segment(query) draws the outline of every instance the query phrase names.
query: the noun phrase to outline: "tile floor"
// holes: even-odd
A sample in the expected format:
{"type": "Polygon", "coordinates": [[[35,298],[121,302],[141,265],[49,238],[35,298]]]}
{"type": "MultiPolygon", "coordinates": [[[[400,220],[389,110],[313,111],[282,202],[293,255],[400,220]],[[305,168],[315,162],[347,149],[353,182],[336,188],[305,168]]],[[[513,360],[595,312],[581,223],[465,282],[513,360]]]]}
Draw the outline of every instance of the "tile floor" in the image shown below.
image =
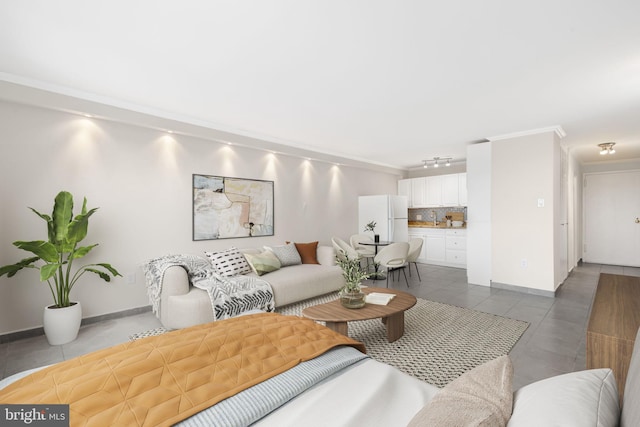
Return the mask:
{"type": "MultiPolygon", "coordinates": [[[[600,272],[640,276],[640,268],[633,268],[587,264],[583,264],[574,269],[557,293],[555,298],[537,296],[508,290],[494,289],[467,284],[466,270],[419,264],[422,282],[418,281],[415,269],[410,279],[410,292],[419,297],[445,303],[474,309],[530,322],[530,326],[510,353],[514,364],[514,389],[540,379],[585,368],[585,346],[587,318],[600,272]]],[[[44,335],[0,344],[0,379],[20,371],[65,360],[88,352],[126,341],[131,334],[158,327],[160,323],[150,311],[142,314],[91,324],[81,328],[78,339],[71,343],[60,346],[49,346],[44,335]]],[[[400,281],[390,282],[390,286],[403,290],[407,289],[403,277],[400,281]]],[[[383,282],[378,282],[376,286],[384,286],[383,282]]]]}

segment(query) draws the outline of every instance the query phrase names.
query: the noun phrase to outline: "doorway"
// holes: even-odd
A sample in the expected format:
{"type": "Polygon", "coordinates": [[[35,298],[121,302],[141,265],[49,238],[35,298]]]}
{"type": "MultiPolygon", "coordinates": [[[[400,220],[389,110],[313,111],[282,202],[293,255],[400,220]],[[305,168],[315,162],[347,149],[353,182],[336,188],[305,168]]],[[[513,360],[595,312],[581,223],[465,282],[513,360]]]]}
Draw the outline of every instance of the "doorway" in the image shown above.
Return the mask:
{"type": "Polygon", "coordinates": [[[584,181],[584,234],[583,261],[593,263],[640,267],[640,191],[640,171],[617,172],[585,174],[584,181]]]}

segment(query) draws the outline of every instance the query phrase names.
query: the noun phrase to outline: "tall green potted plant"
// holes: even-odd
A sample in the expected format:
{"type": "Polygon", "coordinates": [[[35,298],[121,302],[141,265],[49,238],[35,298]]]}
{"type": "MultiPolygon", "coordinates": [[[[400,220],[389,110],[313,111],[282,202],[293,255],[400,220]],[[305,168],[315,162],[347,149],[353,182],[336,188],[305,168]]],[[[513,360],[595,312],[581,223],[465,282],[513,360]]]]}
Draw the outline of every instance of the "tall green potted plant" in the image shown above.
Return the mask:
{"type": "Polygon", "coordinates": [[[47,223],[48,240],[16,241],[13,245],[34,255],[13,264],[0,267],[0,276],[12,277],[19,271],[25,268],[38,269],[41,282],[47,282],[54,300],[54,304],[44,308],[44,330],[50,345],[59,345],[72,341],[77,337],[82,317],[80,302],[70,301],[70,293],[74,286],[85,273],[92,273],[109,283],[112,277],[121,276],[119,272],[109,264],[105,263],[86,264],[76,268],[72,268],[74,261],[86,256],[97,244],[79,247],[79,243],[87,236],[89,217],[95,213],[98,208],[87,210],[85,197],[80,214],[73,217],[73,196],[68,192],[62,191],[56,196],[51,216],[39,212],[32,208],[29,208],[47,223]]]}

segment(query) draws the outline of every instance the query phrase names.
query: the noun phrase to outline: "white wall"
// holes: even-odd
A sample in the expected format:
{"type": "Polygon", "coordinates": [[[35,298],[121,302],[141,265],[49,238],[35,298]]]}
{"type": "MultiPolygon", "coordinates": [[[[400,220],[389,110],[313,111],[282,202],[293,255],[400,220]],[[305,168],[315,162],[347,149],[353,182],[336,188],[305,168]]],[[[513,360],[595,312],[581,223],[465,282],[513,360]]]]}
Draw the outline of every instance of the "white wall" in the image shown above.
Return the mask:
{"type": "Polygon", "coordinates": [[[554,192],[557,176],[556,164],[558,153],[557,142],[552,132],[492,141],[491,211],[492,269],[492,282],[518,286],[554,292],[554,192]],[[538,199],[544,199],[544,208],[537,207],[538,199]]]}
{"type": "MultiPolygon", "coordinates": [[[[135,283],[129,285],[123,277],[109,284],[93,277],[85,277],[72,292],[72,298],[82,301],[84,318],[148,305],[144,280],[140,266],[145,260],[170,253],[201,253],[205,250],[223,249],[233,245],[240,247],[280,244],[287,240],[302,242],[313,241],[329,244],[332,234],[345,238],[357,232],[357,199],[358,195],[395,194],[400,176],[306,160],[179,135],[171,135],[148,129],[15,104],[0,102],[0,171],[2,178],[0,184],[0,265],[12,263],[29,255],[10,244],[16,240],[40,240],[46,236],[46,224],[26,207],[32,207],[44,213],[50,213],[55,195],[63,189],[74,193],[77,209],[81,206],[83,196],[87,197],[89,207],[101,208],[91,219],[86,243],[100,243],[87,260],[97,262],[110,262],[125,276],[135,273],[135,283]],[[271,180],[275,181],[275,236],[268,237],[192,242],[191,186],[193,173],[271,180]]],[[[53,301],[46,284],[39,283],[36,270],[22,271],[12,278],[0,277],[0,334],[42,326],[42,309],[53,301]]]]}

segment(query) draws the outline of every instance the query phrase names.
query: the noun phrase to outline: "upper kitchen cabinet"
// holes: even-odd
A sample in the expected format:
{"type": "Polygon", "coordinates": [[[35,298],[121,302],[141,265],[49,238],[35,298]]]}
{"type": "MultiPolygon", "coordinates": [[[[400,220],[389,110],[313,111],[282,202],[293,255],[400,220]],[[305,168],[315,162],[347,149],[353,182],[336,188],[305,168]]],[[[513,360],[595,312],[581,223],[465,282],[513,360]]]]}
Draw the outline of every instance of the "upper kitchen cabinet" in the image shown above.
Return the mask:
{"type": "Polygon", "coordinates": [[[445,206],[443,203],[443,175],[438,175],[436,176],[430,176],[426,177],[426,193],[425,195],[426,207],[434,207],[445,206]]]}
{"type": "Polygon", "coordinates": [[[459,174],[453,174],[449,175],[442,175],[442,202],[444,206],[457,206],[459,203],[459,174]]]}
{"type": "Polygon", "coordinates": [[[467,206],[467,173],[461,173],[457,175],[459,180],[458,187],[458,202],[460,206],[467,206]]]}
{"type": "Polygon", "coordinates": [[[400,180],[398,182],[398,194],[407,196],[408,202],[408,207],[413,208],[441,207],[454,206],[466,206],[467,202],[467,194],[466,173],[440,175],[400,180]]]}
{"type": "Polygon", "coordinates": [[[408,206],[409,208],[413,207],[412,200],[412,181],[413,180],[409,179],[398,180],[398,195],[405,196],[407,197],[408,206]]]}
{"type": "Polygon", "coordinates": [[[411,207],[415,208],[424,207],[428,207],[426,198],[427,194],[427,178],[421,177],[423,178],[417,178],[411,179],[411,198],[412,202],[411,207]]]}

